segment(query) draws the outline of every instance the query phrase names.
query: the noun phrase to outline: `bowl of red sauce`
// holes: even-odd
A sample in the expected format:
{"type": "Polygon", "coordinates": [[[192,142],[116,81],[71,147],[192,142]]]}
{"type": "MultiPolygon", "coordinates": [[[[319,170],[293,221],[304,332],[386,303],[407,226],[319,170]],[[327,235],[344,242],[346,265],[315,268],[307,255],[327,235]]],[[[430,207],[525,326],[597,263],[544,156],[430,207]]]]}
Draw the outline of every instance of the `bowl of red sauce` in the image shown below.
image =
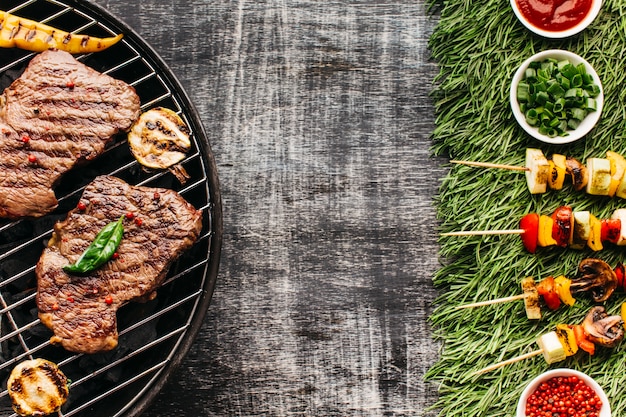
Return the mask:
{"type": "Polygon", "coordinates": [[[597,16],[600,10],[602,4],[602,0],[510,0],[513,10],[517,17],[528,29],[541,36],[548,38],[564,38],[572,36],[584,30],[597,16]]]}
{"type": "Polygon", "coordinates": [[[611,417],[611,410],[607,396],[599,384],[594,379],[583,373],[569,368],[560,368],[545,372],[533,379],[525,388],[518,402],[516,417],[542,416],[547,415],[551,416],[556,415],[563,417],[611,417]]]}

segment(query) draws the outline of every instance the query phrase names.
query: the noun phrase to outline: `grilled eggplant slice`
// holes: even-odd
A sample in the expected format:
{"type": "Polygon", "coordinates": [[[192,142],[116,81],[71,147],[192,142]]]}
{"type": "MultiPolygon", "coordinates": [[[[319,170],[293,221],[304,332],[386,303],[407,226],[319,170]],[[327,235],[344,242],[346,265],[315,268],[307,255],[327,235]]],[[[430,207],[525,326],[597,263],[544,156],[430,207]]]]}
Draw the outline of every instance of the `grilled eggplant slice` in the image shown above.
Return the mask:
{"type": "Polygon", "coordinates": [[[68,380],[56,364],[47,360],[38,358],[21,362],[12,370],[7,383],[8,392],[12,402],[14,411],[21,416],[42,416],[51,414],[58,411],[68,398],[69,392],[68,380]]]}

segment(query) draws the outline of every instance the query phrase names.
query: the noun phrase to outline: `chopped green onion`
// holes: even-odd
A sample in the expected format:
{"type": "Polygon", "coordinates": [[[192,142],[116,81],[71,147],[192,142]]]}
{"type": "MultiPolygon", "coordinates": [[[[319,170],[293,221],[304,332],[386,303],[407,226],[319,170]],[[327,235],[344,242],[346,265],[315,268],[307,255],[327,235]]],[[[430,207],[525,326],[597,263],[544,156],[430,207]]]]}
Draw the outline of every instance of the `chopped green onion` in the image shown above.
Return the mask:
{"type": "Polygon", "coordinates": [[[586,85],[584,90],[590,93],[591,97],[597,97],[600,93],[600,89],[599,85],[595,84],[586,85]]]}
{"type": "Polygon", "coordinates": [[[517,98],[520,103],[528,102],[530,98],[530,87],[528,83],[524,82],[520,82],[517,87],[517,98]]]}
{"type": "Polygon", "coordinates": [[[564,96],[567,100],[569,98],[571,99],[579,97],[582,97],[582,89],[580,88],[570,88],[570,89],[566,91],[564,96]]]}
{"type": "Polygon", "coordinates": [[[576,120],[581,121],[585,118],[587,113],[584,109],[576,108],[572,108],[571,111],[571,118],[576,120]]]}
{"type": "Polygon", "coordinates": [[[548,101],[550,98],[549,94],[545,91],[540,91],[536,94],[535,101],[536,103],[540,105],[545,105],[548,101]]]}
{"type": "Polygon", "coordinates": [[[585,107],[587,111],[596,111],[597,109],[597,104],[595,99],[590,97],[586,99],[586,105],[585,107]]]}
{"type": "Polygon", "coordinates": [[[561,73],[567,78],[571,80],[574,76],[579,74],[579,73],[575,66],[569,63],[565,65],[564,65],[562,69],[561,68],[561,73]]]}
{"type": "Polygon", "coordinates": [[[536,109],[532,108],[526,111],[525,115],[526,121],[529,125],[534,126],[538,125],[538,113],[536,109]]]}
{"type": "Polygon", "coordinates": [[[557,99],[562,98],[565,94],[565,90],[559,83],[555,82],[556,83],[552,83],[548,88],[547,91],[553,98],[557,99]]]}
{"type": "Polygon", "coordinates": [[[565,107],[565,100],[562,96],[555,101],[553,109],[554,113],[559,113],[563,111],[565,107]]]}
{"type": "Polygon", "coordinates": [[[570,130],[574,130],[577,129],[580,124],[580,121],[572,118],[571,118],[567,120],[567,126],[570,130]]]}
{"type": "Polygon", "coordinates": [[[560,120],[558,118],[554,118],[549,121],[548,126],[552,127],[553,128],[557,128],[560,124],[560,120]]]}
{"type": "Polygon", "coordinates": [[[571,83],[570,80],[561,74],[559,72],[556,77],[557,82],[561,85],[564,90],[566,90],[570,88],[571,87],[571,83]]]}

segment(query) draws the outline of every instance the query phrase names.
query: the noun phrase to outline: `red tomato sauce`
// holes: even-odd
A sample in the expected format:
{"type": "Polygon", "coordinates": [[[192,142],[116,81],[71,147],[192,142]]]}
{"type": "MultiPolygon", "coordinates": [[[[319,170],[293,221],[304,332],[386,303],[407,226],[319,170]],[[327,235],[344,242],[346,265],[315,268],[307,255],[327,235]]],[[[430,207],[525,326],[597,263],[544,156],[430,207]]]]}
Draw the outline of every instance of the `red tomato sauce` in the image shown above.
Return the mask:
{"type": "Polygon", "coordinates": [[[592,0],[516,0],[519,9],[523,16],[533,25],[541,29],[554,32],[568,30],[575,26],[584,19],[591,9],[592,4],[592,0]]]}

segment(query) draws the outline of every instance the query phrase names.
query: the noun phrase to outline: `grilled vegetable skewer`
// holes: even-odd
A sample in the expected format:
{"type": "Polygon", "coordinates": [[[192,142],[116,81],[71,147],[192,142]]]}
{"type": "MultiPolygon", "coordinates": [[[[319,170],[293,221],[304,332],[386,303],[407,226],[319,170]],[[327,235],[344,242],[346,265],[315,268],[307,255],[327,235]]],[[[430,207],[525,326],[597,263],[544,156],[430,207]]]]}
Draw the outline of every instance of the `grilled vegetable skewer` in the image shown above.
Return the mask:
{"type": "Polygon", "coordinates": [[[549,160],[540,149],[527,147],[525,165],[521,166],[470,161],[453,160],[449,162],[464,165],[488,168],[494,168],[518,171],[524,171],[528,189],[531,194],[544,194],[548,189],[555,190],[561,190],[565,184],[565,180],[569,177],[575,190],[580,191],[584,189],[588,194],[593,195],[626,198],[626,158],[616,152],[606,151],[606,158],[588,158],[586,166],[576,159],[560,154],[553,154],[549,160]]]}
{"type": "MultiPolygon", "coordinates": [[[[539,348],[523,355],[488,366],[472,373],[472,375],[479,375],[519,361],[543,354],[545,361],[549,364],[556,363],[576,354],[580,348],[591,355],[595,354],[596,345],[611,348],[617,345],[624,338],[624,318],[620,315],[613,315],[609,316],[603,306],[595,306],[590,309],[582,323],[577,325],[558,324],[555,330],[547,333],[537,338],[536,342],[539,348]]],[[[623,304],[622,311],[626,310],[623,304]]]]}
{"type": "Polygon", "coordinates": [[[106,49],[115,44],[122,39],[123,35],[120,34],[114,37],[100,38],[66,32],[45,24],[13,15],[0,10],[0,47],[7,48],[19,48],[35,52],[42,52],[49,49],[56,49],[65,51],[73,54],[97,52],[106,49]]]}
{"type": "Polygon", "coordinates": [[[588,291],[595,302],[603,302],[610,298],[617,288],[624,289],[624,279],[625,267],[621,262],[613,269],[605,262],[599,259],[587,258],[579,263],[580,276],[570,279],[562,275],[556,277],[550,276],[536,284],[533,277],[526,277],[521,281],[522,293],[517,295],[457,306],[456,309],[472,308],[520,300],[524,300],[527,319],[536,320],[542,318],[540,300],[551,310],[557,310],[562,304],[573,306],[576,302],[574,295],[588,291]]]}
{"type": "Polygon", "coordinates": [[[582,249],[586,246],[595,251],[603,250],[603,242],[607,242],[621,246],[626,246],[626,228],[621,226],[626,224],[626,209],[616,209],[609,219],[598,219],[588,211],[573,211],[569,206],[560,206],[550,216],[531,213],[524,215],[520,220],[518,229],[514,229],[491,231],[465,231],[442,233],[442,236],[462,236],[508,234],[519,234],[523,244],[528,252],[535,253],[538,247],[558,246],[563,247],[569,247],[573,249],[582,249]]]}

